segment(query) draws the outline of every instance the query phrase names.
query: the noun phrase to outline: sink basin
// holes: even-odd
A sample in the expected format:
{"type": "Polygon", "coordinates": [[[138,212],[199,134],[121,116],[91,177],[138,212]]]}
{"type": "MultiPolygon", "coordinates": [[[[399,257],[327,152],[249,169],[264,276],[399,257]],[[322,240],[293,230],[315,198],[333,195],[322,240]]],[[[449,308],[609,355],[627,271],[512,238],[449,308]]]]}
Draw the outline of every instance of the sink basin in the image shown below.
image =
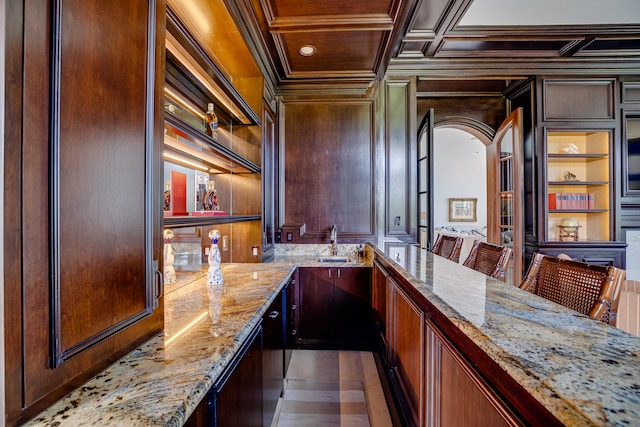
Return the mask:
{"type": "Polygon", "coordinates": [[[329,257],[324,257],[319,259],[318,261],[321,262],[334,262],[338,263],[343,262],[350,262],[350,259],[347,257],[331,256],[329,257]]]}

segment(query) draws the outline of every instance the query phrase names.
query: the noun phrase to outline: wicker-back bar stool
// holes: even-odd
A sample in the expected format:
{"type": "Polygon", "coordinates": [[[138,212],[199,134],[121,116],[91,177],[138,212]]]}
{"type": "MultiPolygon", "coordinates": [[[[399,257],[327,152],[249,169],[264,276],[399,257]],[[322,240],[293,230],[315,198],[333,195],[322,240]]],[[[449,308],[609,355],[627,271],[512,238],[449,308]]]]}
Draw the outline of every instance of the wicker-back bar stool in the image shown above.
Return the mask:
{"type": "Polygon", "coordinates": [[[478,240],[476,240],[468,256],[463,265],[505,282],[507,269],[511,256],[512,249],[478,240]]]}
{"type": "Polygon", "coordinates": [[[441,234],[439,234],[436,239],[436,241],[431,251],[433,253],[458,263],[464,239],[461,237],[452,236],[441,234]]]}
{"type": "Polygon", "coordinates": [[[586,263],[554,257],[535,253],[526,275],[519,288],[523,289],[593,318],[615,326],[620,293],[626,274],[624,270],[611,266],[594,265],[586,263]]]}

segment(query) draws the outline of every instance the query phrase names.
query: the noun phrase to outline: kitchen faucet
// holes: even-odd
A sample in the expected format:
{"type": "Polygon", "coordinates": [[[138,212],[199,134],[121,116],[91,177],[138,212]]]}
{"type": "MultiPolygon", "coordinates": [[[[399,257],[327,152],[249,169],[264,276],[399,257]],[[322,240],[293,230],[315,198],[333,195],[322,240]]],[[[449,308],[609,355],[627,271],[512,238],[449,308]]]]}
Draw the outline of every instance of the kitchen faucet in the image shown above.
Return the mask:
{"type": "Polygon", "coordinates": [[[331,227],[330,237],[331,243],[331,255],[333,256],[337,255],[337,228],[335,224],[331,227]]]}

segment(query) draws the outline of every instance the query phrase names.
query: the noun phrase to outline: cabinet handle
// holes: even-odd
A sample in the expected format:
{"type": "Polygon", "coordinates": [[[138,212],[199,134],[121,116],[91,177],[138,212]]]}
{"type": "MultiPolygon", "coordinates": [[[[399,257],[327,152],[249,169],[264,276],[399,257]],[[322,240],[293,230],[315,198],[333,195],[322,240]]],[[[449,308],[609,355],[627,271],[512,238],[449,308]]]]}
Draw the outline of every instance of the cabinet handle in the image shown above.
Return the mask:
{"type": "Polygon", "coordinates": [[[328,271],[328,277],[331,278],[332,278],[331,269],[326,270],[328,271]]]}
{"type": "Polygon", "coordinates": [[[297,334],[297,330],[295,329],[294,328],[291,332],[291,335],[295,335],[297,334]]]}
{"type": "Polygon", "coordinates": [[[337,271],[337,278],[340,279],[341,277],[341,271],[339,268],[337,271]]]}
{"type": "Polygon", "coordinates": [[[279,316],[279,312],[277,311],[272,311],[268,316],[269,318],[274,319],[278,317],[279,316]]]}
{"type": "Polygon", "coordinates": [[[158,308],[158,302],[164,291],[164,278],[162,273],[158,269],[154,269],[154,274],[157,278],[154,284],[154,291],[155,295],[154,296],[153,309],[158,308]]]}
{"type": "Polygon", "coordinates": [[[294,309],[295,311],[297,307],[296,304],[292,304],[291,307],[292,312],[294,309]]]}

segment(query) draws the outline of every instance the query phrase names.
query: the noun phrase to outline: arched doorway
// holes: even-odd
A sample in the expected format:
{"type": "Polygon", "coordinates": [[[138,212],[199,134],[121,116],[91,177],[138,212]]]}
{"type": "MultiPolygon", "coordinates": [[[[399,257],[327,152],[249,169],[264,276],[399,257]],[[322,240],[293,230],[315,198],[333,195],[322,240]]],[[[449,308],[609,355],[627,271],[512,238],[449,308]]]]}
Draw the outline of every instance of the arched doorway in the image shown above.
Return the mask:
{"type": "MultiPolygon", "coordinates": [[[[518,171],[521,166],[519,155],[521,148],[521,140],[518,146],[518,138],[522,138],[519,129],[520,125],[517,112],[510,115],[497,132],[485,124],[473,119],[462,117],[444,117],[436,122],[431,119],[434,115],[431,109],[421,124],[418,138],[420,145],[419,172],[427,178],[419,177],[420,188],[426,187],[425,194],[420,193],[420,221],[429,225],[420,231],[428,236],[421,236],[421,242],[428,239],[429,247],[435,240],[435,231],[441,225],[436,223],[436,209],[440,209],[437,214],[442,215],[441,204],[444,198],[437,190],[439,180],[452,180],[455,174],[457,181],[466,179],[471,182],[474,178],[474,169],[463,164],[457,167],[449,165],[445,169],[446,173],[438,172],[436,164],[439,160],[434,149],[438,143],[436,139],[436,130],[458,130],[464,139],[474,138],[486,147],[485,169],[486,173],[486,234],[476,228],[482,224],[475,223],[475,230],[483,234],[488,242],[501,245],[505,245],[504,236],[511,236],[507,245],[513,246],[514,252],[508,282],[515,284],[519,283],[522,267],[522,237],[521,222],[517,220],[521,214],[521,205],[518,201],[521,196],[521,187],[517,186],[508,188],[514,198],[509,206],[511,218],[507,225],[509,230],[505,229],[503,210],[504,211],[505,181],[512,185],[522,178],[521,173],[518,179],[518,171]],[[509,136],[509,148],[503,137],[509,136]],[[506,172],[511,173],[509,177],[504,176],[506,172]],[[428,202],[422,203],[423,197],[428,202]]],[[[458,225],[458,229],[473,233],[474,227],[458,225]]],[[[478,149],[476,144],[467,144],[475,153],[478,149]]],[[[471,153],[463,153],[458,147],[461,163],[464,155],[471,153]]],[[[483,209],[479,203],[476,209],[483,209]]]]}

